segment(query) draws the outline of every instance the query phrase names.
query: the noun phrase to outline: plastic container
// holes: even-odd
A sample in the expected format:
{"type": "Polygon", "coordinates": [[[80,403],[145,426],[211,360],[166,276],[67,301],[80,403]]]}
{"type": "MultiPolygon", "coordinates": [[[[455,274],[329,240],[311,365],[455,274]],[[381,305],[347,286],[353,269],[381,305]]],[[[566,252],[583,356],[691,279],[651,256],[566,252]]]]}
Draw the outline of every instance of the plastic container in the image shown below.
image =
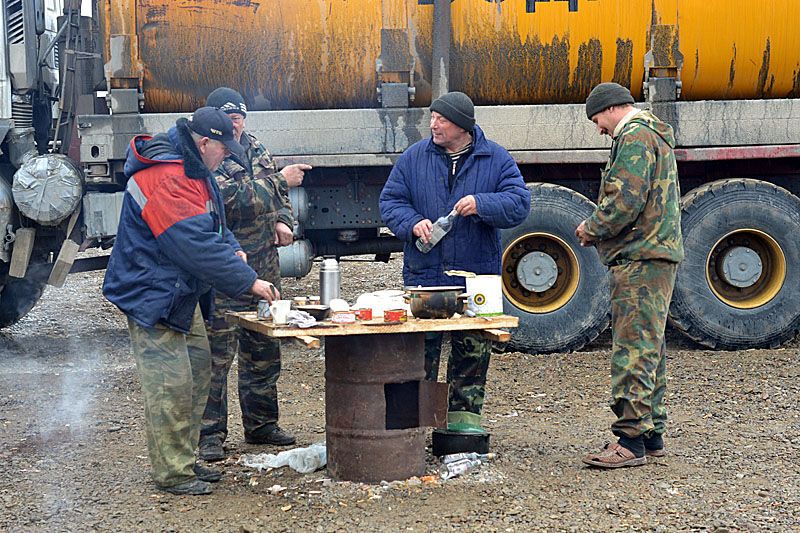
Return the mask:
{"type": "Polygon", "coordinates": [[[468,309],[478,316],[495,316],[503,314],[503,306],[502,285],[501,276],[497,275],[478,275],[474,277],[466,277],[466,291],[470,295],[468,303],[468,309]]]}

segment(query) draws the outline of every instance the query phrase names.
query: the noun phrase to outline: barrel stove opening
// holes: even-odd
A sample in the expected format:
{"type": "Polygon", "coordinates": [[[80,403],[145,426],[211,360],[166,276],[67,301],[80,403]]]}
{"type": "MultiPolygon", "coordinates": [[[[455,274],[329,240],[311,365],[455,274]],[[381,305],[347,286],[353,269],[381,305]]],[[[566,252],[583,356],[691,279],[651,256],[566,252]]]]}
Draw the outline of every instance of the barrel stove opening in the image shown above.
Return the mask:
{"type": "Polygon", "coordinates": [[[420,427],[419,412],[419,381],[410,381],[401,383],[386,383],[384,386],[384,391],[386,410],[386,429],[404,429],[420,427]]]}

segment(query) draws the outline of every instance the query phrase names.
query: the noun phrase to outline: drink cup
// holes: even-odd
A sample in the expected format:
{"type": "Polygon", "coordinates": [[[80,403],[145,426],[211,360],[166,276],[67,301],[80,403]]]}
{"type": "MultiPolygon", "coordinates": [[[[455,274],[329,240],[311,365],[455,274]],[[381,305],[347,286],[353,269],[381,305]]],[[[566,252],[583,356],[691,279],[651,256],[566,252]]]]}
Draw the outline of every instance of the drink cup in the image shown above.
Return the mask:
{"type": "Polygon", "coordinates": [[[292,300],[275,300],[269,308],[273,318],[273,323],[277,325],[283,325],[287,323],[288,315],[291,308],[292,300]]]}

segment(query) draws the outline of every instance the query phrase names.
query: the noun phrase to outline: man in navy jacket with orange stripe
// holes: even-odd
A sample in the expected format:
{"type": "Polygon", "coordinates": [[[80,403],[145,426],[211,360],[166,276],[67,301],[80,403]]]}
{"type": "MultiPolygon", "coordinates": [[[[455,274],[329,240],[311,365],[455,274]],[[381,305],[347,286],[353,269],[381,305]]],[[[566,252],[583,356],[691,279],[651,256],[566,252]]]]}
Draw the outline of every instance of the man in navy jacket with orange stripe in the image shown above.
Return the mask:
{"type": "Polygon", "coordinates": [[[132,348],[139,371],[144,398],[148,447],[155,483],[161,489],[174,494],[209,494],[210,482],[220,480],[219,472],[195,464],[194,451],[210,382],[211,361],[201,308],[208,317],[215,288],[232,297],[248,292],[271,301],[280,296],[272,284],[258,279],[255,271],[246,264],[246,255],[225,225],[224,208],[218,188],[211,174],[231,152],[238,154],[241,150],[233,135],[233,125],[226,113],[206,106],[197,110],[190,119],[181,118],[168,133],[152,137],[139,135],[131,141],[124,170],[128,180],[116,239],[103,285],[103,294],[127,316],[132,348]]]}

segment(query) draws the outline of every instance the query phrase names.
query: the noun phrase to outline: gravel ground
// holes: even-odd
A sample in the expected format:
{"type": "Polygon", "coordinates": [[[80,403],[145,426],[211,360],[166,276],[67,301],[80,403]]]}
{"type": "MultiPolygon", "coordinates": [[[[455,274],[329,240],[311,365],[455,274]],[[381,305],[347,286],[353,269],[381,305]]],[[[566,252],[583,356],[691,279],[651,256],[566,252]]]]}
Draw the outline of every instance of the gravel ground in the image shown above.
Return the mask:
{"type": "MultiPolygon", "coordinates": [[[[102,273],[73,274],[63,289],[48,289],[40,304],[23,320],[0,335],[0,531],[451,531],[800,531],[800,375],[797,339],[784,349],[718,352],[699,349],[676,335],[670,335],[669,404],[672,420],[666,439],[669,455],[638,468],[602,472],[582,466],[579,457],[609,440],[609,334],[578,353],[538,356],[506,352],[493,356],[484,418],[498,459],[465,476],[444,482],[417,479],[372,485],[330,481],[324,471],[303,475],[285,468],[260,472],[236,464],[241,453],[278,452],[277,448],[250,446],[243,442],[235,389],[231,388],[230,458],[221,464],[226,475],[210,497],[177,497],[156,491],[149,478],[138,375],[130,353],[124,317],[100,296],[102,273]]],[[[280,393],[283,426],[297,434],[300,446],[324,440],[323,352],[285,344],[280,393]]],[[[363,290],[400,286],[399,259],[387,264],[356,262],[343,264],[343,296],[351,301],[363,290]]],[[[304,280],[284,280],[286,296],[318,293],[317,268],[304,280]]],[[[429,458],[429,472],[435,473],[436,464],[429,458]]]]}

